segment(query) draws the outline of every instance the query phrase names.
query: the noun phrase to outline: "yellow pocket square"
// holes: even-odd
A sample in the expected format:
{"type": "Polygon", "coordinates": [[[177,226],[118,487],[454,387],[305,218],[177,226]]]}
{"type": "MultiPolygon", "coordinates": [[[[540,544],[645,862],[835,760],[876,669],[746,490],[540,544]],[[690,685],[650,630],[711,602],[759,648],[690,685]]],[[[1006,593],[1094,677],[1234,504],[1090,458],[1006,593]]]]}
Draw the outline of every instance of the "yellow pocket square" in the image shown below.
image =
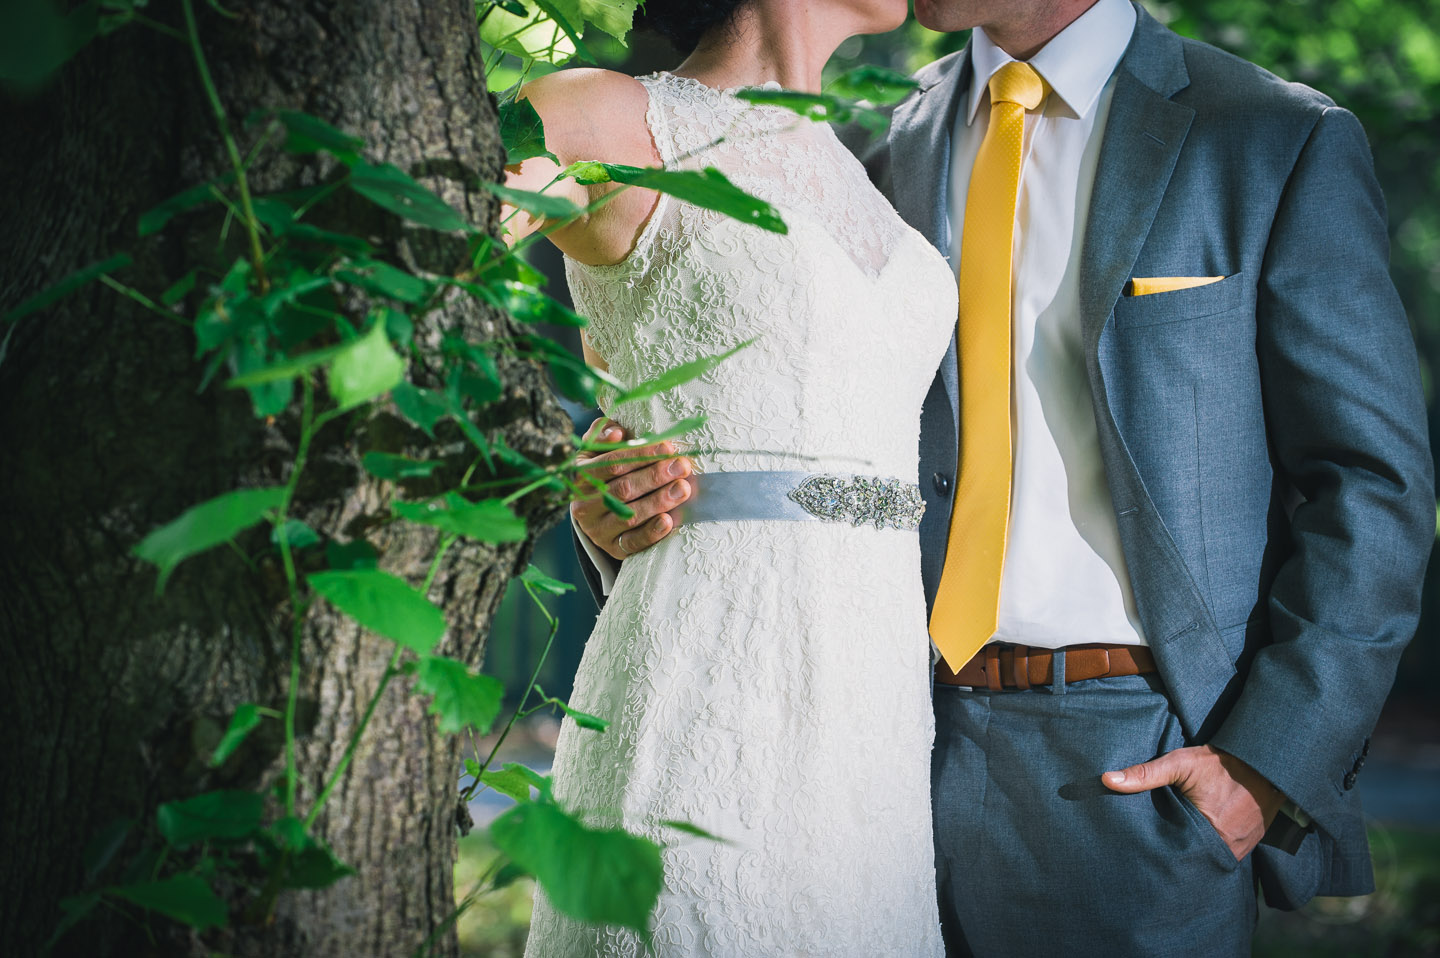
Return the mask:
{"type": "Polygon", "coordinates": [[[1141,296],[1192,288],[1216,283],[1225,278],[1224,276],[1214,276],[1210,277],[1169,277],[1135,278],[1130,281],[1128,295],[1141,296]]]}

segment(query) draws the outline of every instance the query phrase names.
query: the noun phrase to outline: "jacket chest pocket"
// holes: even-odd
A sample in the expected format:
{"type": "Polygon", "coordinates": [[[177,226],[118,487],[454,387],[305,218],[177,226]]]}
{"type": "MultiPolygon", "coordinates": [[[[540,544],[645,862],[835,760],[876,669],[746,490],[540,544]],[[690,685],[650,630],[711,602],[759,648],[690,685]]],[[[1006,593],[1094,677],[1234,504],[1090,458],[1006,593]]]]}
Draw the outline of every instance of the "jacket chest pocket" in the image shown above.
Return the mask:
{"type": "Polygon", "coordinates": [[[1191,287],[1141,295],[1124,295],[1117,302],[1114,309],[1115,326],[1117,330],[1191,321],[1219,315],[1239,308],[1247,302],[1246,275],[1242,272],[1227,276],[1221,280],[1191,287]]]}

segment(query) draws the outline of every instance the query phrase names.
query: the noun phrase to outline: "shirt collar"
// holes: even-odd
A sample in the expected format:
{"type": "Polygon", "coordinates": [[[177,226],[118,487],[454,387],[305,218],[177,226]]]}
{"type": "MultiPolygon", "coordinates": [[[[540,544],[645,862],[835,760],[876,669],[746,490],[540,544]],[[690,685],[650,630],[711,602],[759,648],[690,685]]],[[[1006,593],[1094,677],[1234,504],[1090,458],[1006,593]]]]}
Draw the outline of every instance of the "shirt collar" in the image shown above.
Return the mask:
{"type": "MultiPolygon", "coordinates": [[[[1083,118],[1094,108],[1105,85],[1128,46],[1138,17],[1129,0],[1098,0],[1089,9],[1048,42],[1029,61],[1074,118],[1083,118]]],[[[970,49],[973,77],[969,92],[967,125],[973,123],[990,79],[1004,64],[1014,59],[990,40],[981,27],[972,32],[970,49]]]]}

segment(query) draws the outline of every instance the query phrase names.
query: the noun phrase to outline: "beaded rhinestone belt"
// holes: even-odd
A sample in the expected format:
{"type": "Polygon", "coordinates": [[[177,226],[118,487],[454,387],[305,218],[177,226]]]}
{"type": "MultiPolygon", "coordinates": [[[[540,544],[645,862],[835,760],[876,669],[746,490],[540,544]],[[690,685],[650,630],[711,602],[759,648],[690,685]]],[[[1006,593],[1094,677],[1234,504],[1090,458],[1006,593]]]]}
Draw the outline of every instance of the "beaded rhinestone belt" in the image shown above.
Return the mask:
{"type": "Polygon", "coordinates": [[[871,523],[878,529],[917,530],[926,507],[917,485],[891,478],[857,475],[820,474],[784,471],[706,473],[692,477],[693,495],[678,511],[680,523],[691,523],[748,520],[781,520],[847,522],[856,527],[871,523]]]}

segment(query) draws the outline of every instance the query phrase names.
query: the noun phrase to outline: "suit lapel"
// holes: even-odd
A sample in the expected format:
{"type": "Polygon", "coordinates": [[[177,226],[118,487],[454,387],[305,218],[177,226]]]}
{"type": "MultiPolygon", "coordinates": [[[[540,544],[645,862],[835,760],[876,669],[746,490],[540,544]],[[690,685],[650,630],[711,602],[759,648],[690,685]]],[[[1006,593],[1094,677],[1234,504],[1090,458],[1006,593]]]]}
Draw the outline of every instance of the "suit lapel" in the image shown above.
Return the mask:
{"type": "MultiPolygon", "coordinates": [[[[969,86],[971,73],[968,45],[963,49],[930,65],[917,76],[921,85],[917,92],[897,106],[892,116],[889,134],[891,198],[902,218],[931,242],[953,266],[951,228],[949,218],[949,177],[951,134],[958,106],[969,86]]],[[[958,367],[956,338],[953,334],[939,371],[948,397],[953,426],[958,434],[958,367]]]]}
{"type": "Polygon", "coordinates": [[[1143,246],[1173,172],[1195,112],[1169,98],[1189,83],[1180,40],[1141,9],[1131,45],[1117,68],[1116,82],[1101,148],[1081,254],[1080,302],[1083,337],[1088,356],[1095,356],[1099,337],[1143,246]]]}
{"type": "Polygon", "coordinates": [[[968,85],[970,69],[967,48],[930,65],[918,74],[919,89],[894,109],[889,135],[891,198],[903,218],[949,258],[951,253],[948,217],[948,191],[951,132],[958,96],[968,85]]]}

